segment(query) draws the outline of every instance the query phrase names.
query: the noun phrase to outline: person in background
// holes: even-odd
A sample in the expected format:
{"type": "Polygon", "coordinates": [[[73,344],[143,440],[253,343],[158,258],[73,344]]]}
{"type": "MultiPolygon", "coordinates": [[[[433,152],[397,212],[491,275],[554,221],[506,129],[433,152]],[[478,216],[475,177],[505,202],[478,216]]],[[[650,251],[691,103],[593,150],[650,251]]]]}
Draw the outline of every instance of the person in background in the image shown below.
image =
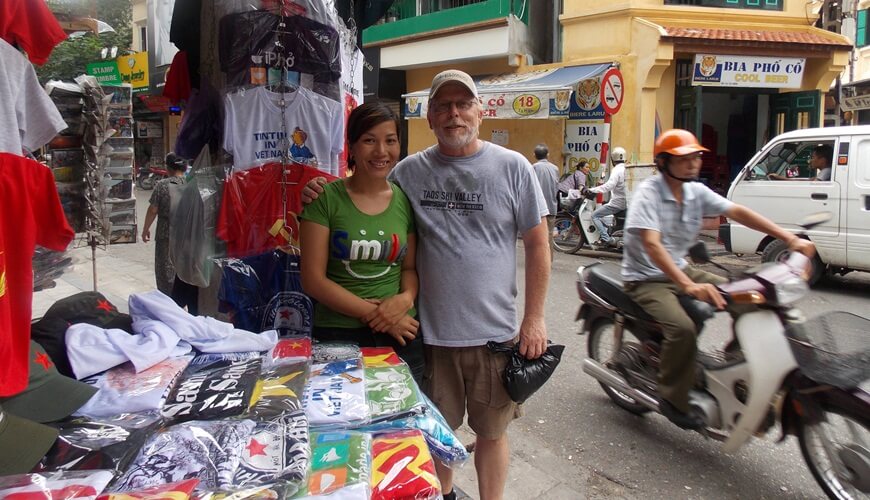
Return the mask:
{"type": "Polygon", "coordinates": [[[774,173],[768,174],[768,178],[772,180],[798,180],[821,181],[830,181],[832,173],[833,148],[828,145],[818,145],[812,150],[809,165],[816,173],[808,179],[799,177],[791,178],[774,173]]]}
{"type": "Polygon", "coordinates": [[[609,234],[607,228],[602,219],[609,215],[614,215],[626,209],[625,174],[625,161],[626,153],[623,147],[615,147],[611,155],[612,167],[606,183],[587,190],[592,193],[603,193],[612,192],[610,200],[604,205],[597,208],[592,215],[592,221],[600,233],[600,240],[592,244],[593,248],[605,246],[613,246],[617,243],[609,234]]]}
{"type": "Polygon", "coordinates": [[[415,267],[416,245],[414,214],[408,199],[401,189],[387,178],[400,156],[399,119],[385,104],[369,101],[353,110],[348,121],[349,166],[354,175],[326,185],[323,193],[303,210],[301,227],[302,265],[302,282],[306,293],[318,301],[315,309],[313,335],[316,340],[351,342],[364,347],[391,346],[409,366],[418,383],[422,383],[424,365],[423,344],[416,315],[415,302],[418,290],[418,280],[415,267]]]}
{"type": "Polygon", "coordinates": [[[155,238],[155,274],[157,289],[167,295],[171,297],[175,278],[175,269],[169,255],[170,221],[175,206],[180,196],[180,190],[185,182],[184,176],[187,166],[185,160],[170,152],[166,157],[165,162],[169,177],[157,182],[150,198],[141,236],[144,243],[151,240],[151,226],[156,218],[157,224],[155,238]]]}
{"type": "Polygon", "coordinates": [[[558,191],[557,196],[559,203],[567,208],[573,213],[582,200],[581,196],[570,201],[570,206],[563,200],[567,200],[569,190],[581,190],[587,186],[588,176],[590,168],[586,160],[581,160],[573,173],[566,173],[560,180],[557,187],[558,191]]]}
{"type": "Polygon", "coordinates": [[[549,151],[547,145],[542,143],[535,147],[534,154],[537,161],[533,165],[534,171],[539,183],[540,187],[550,213],[546,216],[549,236],[551,263],[554,257],[552,249],[555,218],[558,209],[556,196],[557,190],[558,168],[548,160],[549,151]]]}

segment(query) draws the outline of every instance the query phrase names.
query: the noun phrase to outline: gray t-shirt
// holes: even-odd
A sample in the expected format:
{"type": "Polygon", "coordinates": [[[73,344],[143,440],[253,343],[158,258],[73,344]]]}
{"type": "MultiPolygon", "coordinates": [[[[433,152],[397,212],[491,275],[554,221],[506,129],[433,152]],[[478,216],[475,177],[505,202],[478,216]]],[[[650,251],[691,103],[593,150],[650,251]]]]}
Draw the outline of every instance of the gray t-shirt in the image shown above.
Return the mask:
{"type": "Polygon", "coordinates": [[[401,160],[391,174],[391,179],[400,185],[414,208],[418,235],[416,265],[420,283],[418,310],[425,344],[458,347],[483,345],[490,341],[508,341],[516,336],[518,329],[515,299],[517,294],[516,277],[517,233],[523,233],[539,224],[548,211],[530,164],[522,155],[485,141],[481,150],[471,156],[456,158],[443,155],[434,146],[401,160]]]}
{"type": "Polygon", "coordinates": [[[549,215],[556,215],[557,209],[557,202],[556,197],[558,178],[558,168],[553,164],[546,160],[541,160],[532,165],[541,189],[549,211],[549,215]]]}
{"type": "Polygon", "coordinates": [[[688,264],[685,257],[689,249],[696,241],[701,229],[703,216],[720,215],[728,210],[734,204],[699,182],[683,183],[683,205],[678,204],[666,182],[663,175],[656,175],[645,180],[633,194],[631,204],[628,209],[625,226],[624,251],[622,266],[622,276],[625,281],[639,281],[667,279],[666,275],[653,263],[646,252],[639,234],[641,229],[650,229],[660,233],[662,243],[680,270],[688,264]]]}

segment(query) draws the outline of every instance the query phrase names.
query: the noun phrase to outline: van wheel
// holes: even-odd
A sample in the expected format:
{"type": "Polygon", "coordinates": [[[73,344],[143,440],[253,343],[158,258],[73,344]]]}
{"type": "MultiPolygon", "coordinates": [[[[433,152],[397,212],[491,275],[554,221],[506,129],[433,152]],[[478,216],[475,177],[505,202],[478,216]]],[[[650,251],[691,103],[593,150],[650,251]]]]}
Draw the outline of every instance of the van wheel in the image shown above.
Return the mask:
{"type": "MultiPolygon", "coordinates": [[[[782,240],[774,239],[765,247],[762,256],[762,262],[784,262],[788,257],[790,253],[788,249],[788,245],[782,240]]],[[[823,263],[817,253],[811,261],[812,269],[807,283],[811,286],[818,282],[824,274],[827,266],[823,263]]]]}

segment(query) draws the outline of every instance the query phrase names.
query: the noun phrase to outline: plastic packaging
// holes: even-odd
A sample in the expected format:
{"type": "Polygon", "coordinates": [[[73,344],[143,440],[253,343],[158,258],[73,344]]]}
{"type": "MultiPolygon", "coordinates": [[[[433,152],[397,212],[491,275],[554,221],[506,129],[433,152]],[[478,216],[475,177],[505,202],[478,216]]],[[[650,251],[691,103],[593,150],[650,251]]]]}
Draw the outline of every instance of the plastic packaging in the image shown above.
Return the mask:
{"type": "Polygon", "coordinates": [[[100,421],[77,419],[56,424],[59,430],[59,435],[55,443],[43,459],[32,470],[32,472],[111,469],[117,471],[124,471],[147,439],[161,423],[157,415],[134,415],[128,414],[100,421]]]}
{"type": "Polygon", "coordinates": [[[98,392],[82,407],[75,414],[93,418],[110,417],[121,414],[158,410],[163,404],[167,392],[191,360],[192,355],[167,359],[137,374],[131,362],[126,363],[83,381],[99,388],[98,392]]]}
{"type": "Polygon", "coordinates": [[[198,489],[223,489],[231,487],[234,475],[240,462],[243,449],[256,425],[252,420],[215,420],[186,422],[163,430],[152,437],[141,450],[131,466],[112,488],[116,492],[126,492],[195,477],[201,479],[198,489]]]}
{"type": "Polygon", "coordinates": [[[441,488],[427,444],[419,430],[403,430],[374,436],[372,444],[372,500],[386,500],[435,499],[440,497],[441,488]]]}
{"type": "Polygon", "coordinates": [[[529,360],[519,353],[519,343],[509,346],[492,342],[488,342],[487,347],[494,353],[503,353],[509,356],[508,363],[504,370],[503,380],[508,393],[514,402],[523,403],[547,381],[558,365],[565,347],[564,345],[549,344],[543,355],[536,359],[529,360]]]}
{"type": "Polygon", "coordinates": [[[0,476],[0,498],[12,500],[27,500],[36,498],[42,500],[93,499],[104,490],[115,474],[111,471],[103,470],[89,471],[57,472],[6,476],[0,476]]]}
{"type": "Polygon", "coordinates": [[[361,358],[361,350],[358,345],[350,343],[328,342],[316,342],[312,348],[312,363],[328,363],[333,361],[352,360],[356,360],[361,358]]]}
{"type": "Polygon", "coordinates": [[[375,421],[422,413],[423,405],[419,390],[408,367],[405,363],[396,365],[365,368],[366,397],[368,401],[370,412],[370,420],[375,421]]]}
{"type": "Polygon", "coordinates": [[[190,498],[194,490],[200,481],[195,479],[190,479],[123,493],[107,493],[99,496],[96,500],[186,500],[190,498]]]}
{"type": "Polygon", "coordinates": [[[434,404],[422,393],[421,397],[425,403],[425,410],[423,414],[403,418],[382,421],[357,429],[366,432],[378,432],[387,430],[416,429],[422,431],[431,452],[441,463],[449,467],[454,468],[462,465],[471,457],[463,444],[449,426],[434,404]]]}
{"type": "Polygon", "coordinates": [[[196,371],[187,371],[170,393],[161,411],[165,418],[180,421],[195,419],[216,419],[237,416],[247,412],[260,371],[261,363],[260,357],[232,361],[222,361],[208,365],[204,368],[196,371]]]}
{"type": "Polygon", "coordinates": [[[210,284],[214,267],[210,259],[223,252],[215,234],[225,171],[223,166],[213,166],[206,148],[194,164],[193,171],[182,191],[170,225],[170,256],[176,270],[176,274],[185,282],[200,287],[206,287],[210,284]]]}
{"type": "Polygon", "coordinates": [[[302,399],[308,372],[308,365],[304,362],[282,365],[267,371],[262,372],[256,384],[251,401],[250,413],[253,418],[267,419],[297,410],[302,409],[302,399]]]}
{"type": "Polygon", "coordinates": [[[301,336],[294,336],[280,339],[277,345],[270,351],[263,355],[263,365],[264,369],[270,369],[285,364],[291,364],[299,362],[310,362],[312,353],[312,343],[310,338],[301,336]]]}
{"type": "Polygon", "coordinates": [[[369,410],[366,398],[364,375],[360,359],[340,361],[324,364],[314,364],[311,368],[311,375],[306,392],[306,411],[311,427],[332,428],[349,428],[365,424],[369,418],[369,410]]]}
{"type": "Polygon", "coordinates": [[[294,491],[300,487],[305,478],[311,455],[309,440],[307,418],[301,409],[282,416],[268,421],[259,422],[243,447],[240,463],[232,481],[234,488],[247,487],[274,483],[278,481],[294,483],[294,491]]]}
{"type": "Polygon", "coordinates": [[[331,498],[327,495],[335,494],[337,498],[369,498],[371,473],[371,435],[355,432],[311,433],[312,451],[311,465],[306,485],[295,498],[331,498]],[[357,493],[363,496],[351,496],[346,494],[357,493]]]}

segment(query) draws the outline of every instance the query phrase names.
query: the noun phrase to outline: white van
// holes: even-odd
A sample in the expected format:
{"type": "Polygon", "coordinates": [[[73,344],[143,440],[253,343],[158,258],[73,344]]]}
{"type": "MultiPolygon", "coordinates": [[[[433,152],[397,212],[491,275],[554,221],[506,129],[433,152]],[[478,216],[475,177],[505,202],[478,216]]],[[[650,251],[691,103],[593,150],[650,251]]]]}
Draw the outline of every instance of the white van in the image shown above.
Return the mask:
{"type": "MultiPolygon", "coordinates": [[[[811,282],[818,280],[825,272],[843,274],[853,270],[870,271],[870,125],[864,126],[834,127],[796,130],[777,136],[752,158],[731,184],[727,197],[760,213],[787,229],[798,230],[797,224],[808,215],[819,212],[829,212],[832,216],[828,222],[813,229],[806,235],[815,243],[818,253],[811,282]],[[809,165],[812,150],[823,152],[828,146],[833,155],[829,181],[827,172],[821,175],[809,165]]],[[[727,250],[736,254],[760,253],[764,262],[782,259],[787,251],[784,243],[734,222],[720,225],[719,235],[727,250]]]]}

